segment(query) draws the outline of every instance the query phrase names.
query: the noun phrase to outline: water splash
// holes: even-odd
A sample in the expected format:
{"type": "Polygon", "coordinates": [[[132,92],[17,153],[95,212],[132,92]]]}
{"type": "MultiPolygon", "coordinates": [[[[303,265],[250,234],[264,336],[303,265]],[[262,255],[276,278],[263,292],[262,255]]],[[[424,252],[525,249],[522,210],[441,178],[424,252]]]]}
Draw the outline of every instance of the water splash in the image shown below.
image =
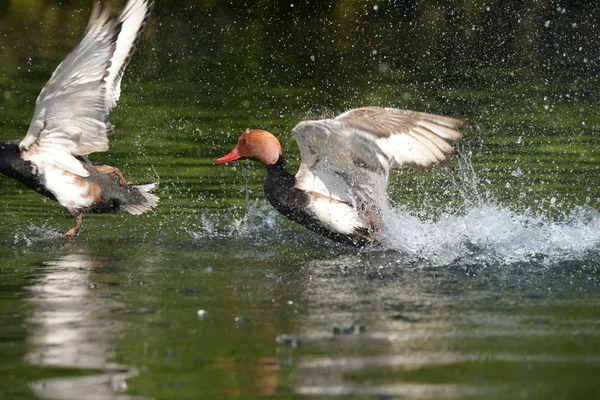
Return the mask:
{"type": "Polygon", "coordinates": [[[447,213],[435,220],[421,220],[406,210],[400,209],[392,210],[387,232],[382,239],[387,248],[398,250],[413,258],[427,261],[434,266],[445,265],[460,261],[461,263],[508,264],[519,262],[540,261],[551,263],[567,260],[581,260],[586,258],[588,253],[597,249],[600,244],[600,213],[588,206],[578,206],[562,221],[554,221],[547,217],[531,215],[527,213],[519,214],[501,206],[483,203],[475,205],[464,214],[456,215],[447,213]]]}
{"type": "Polygon", "coordinates": [[[408,259],[424,261],[432,266],[448,265],[453,263],[470,264],[509,264],[534,261],[549,264],[571,260],[585,260],[590,254],[600,249],[600,213],[589,205],[577,206],[566,212],[558,220],[550,216],[550,210],[541,210],[535,214],[530,208],[520,212],[499,204],[478,177],[469,156],[460,157],[456,176],[453,183],[463,199],[460,209],[453,212],[444,212],[434,219],[422,219],[416,216],[417,211],[403,206],[390,208],[385,215],[386,231],[380,238],[386,248],[403,252],[408,259]]]}
{"type": "Polygon", "coordinates": [[[13,245],[19,245],[23,244],[28,247],[37,242],[46,240],[51,239],[60,238],[64,238],[64,234],[56,229],[52,227],[47,223],[43,223],[42,225],[35,225],[31,224],[26,228],[18,230],[14,233],[13,240],[13,245]]]}
{"type": "Polygon", "coordinates": [[[212,213],[205,213],[200,217],[201,223],[192,230],[188,230],[188,233],[195,239],[227,237],[261,237],[274,234],[278,235],[283,231],[290,230],[286,227],[284,218],[272,207],[263,200],[256,200],[252,202],[246,197],[246,202],[243,210],[233,209],[224,215],[220,215],[212,213]]]}

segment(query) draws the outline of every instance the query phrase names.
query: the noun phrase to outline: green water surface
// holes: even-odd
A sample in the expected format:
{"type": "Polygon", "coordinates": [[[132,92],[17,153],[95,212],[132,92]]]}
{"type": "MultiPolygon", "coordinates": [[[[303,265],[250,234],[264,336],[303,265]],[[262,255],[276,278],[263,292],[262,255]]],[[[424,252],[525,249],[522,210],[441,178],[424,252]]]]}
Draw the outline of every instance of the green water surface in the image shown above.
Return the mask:
{"type": "MultiPolygon", "coordinates": [[[[160,207],[146,215],[86,215],[80,237],[70,240],[61,236],[73,222],[62,207],[2,175],[0,184],[0,399],[99,399],[294,398],[363,398],[591,399],[600,397],[600,191],[599,20],[598,6],[554,1],[519,2],[348,1],[308,2],[159,1],[123,79],[121,100],[109,119],[117,127],[108,152],[90,158],[118,167],[135,183],[160,182],[160,207]],[[278,134],[292,171],[299,165],[299,151],[289,132],[301,119],[334,115],[364,105],[392,106],[465,118],[472,123],[448,169],[431,174],[404,170],[391,176],[390,198],[407,233],[409,249],[360,251],[328,241],[284,220],[264,200],[262,166],[245,162],[217,167],[214,160],[230,151],[245,128],[264,128],[278,134]],[[411,239],[424,232],[426,246],[411,239]]],[[[81,35],[90,11],[89,1],[7,0],[0,3],[0,140],[25,136],[38,92],[81,35]]],[[[123,2],[111,1],[117,11],[123,2]]]]}

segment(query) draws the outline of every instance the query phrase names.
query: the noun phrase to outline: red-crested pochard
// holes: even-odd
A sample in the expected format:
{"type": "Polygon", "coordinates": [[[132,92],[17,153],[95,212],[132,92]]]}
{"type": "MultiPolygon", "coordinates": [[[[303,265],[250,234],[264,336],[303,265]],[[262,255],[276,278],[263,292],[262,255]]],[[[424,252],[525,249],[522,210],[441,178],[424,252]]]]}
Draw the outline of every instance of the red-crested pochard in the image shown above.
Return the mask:
{"type": "Polygon", "coordinates": [[[34,114],[26,136],[21,140],[0,142],[0,172],[19,181],[39,193],[56,201],[68,210],[75,219],[75,225],[67,232],[66,236],[76,236],[81,226],[83,213],[124,211],[133,214],[144,213],[157,205],[158,197],[152,194],[158,187],[157,183],[138,186],[133,186],[125,180],[119,170],[111,166],[93,164],[85,157],[90,153],[108,150],[108,135],[112,127],[106,117],[119,98],[121,78],[153,6],[153,0],[130,0],[118,17],[112,18],[108,3],[101,7],[95,1],[85,35],[67,57],[57,68],[37,98],[34,114]]]}
{"type": "Polygon", "coordinates": [[[380,244],[375,235],[383,228],[382,213],[388,206],[386,191],[390,168],[413,167],[427,169],[447,163],[446,154],[456,151],[446,140],[458,140],[464,136],[456,129],[467,125],[466,121],[447,117],[392,108],[366,107],[348,111],[333,119],[309,120],[301,122],[291,132],[299,146],[301,158],[298,172],[294,176],[286,170],[285,161],[280,144],[274,135],[264,130],[250,130],[242,134],[235,148],[228,154],[215,161],[220,164],[241,159],[249,159],[261,162],[268,169],[264,187],[266,198],[283,215],[311,230],[336,241],[358,247],[380,244]]]}

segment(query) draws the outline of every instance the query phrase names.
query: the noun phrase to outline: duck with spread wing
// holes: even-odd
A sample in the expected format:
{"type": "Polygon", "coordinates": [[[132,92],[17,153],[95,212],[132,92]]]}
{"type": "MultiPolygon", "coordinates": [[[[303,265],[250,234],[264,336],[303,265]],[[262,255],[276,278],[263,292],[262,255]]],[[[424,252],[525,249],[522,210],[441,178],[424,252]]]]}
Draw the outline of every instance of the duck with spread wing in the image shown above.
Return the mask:
{"type": "Polygon", "coordinates": [[[19,181],[39,193],[56,201],[68,210],[75,219],[75,225],[67,232],[66,236],[76,236],[81,226],[83,213],[124,211],[133,214],[142,214],[157,205],[158,197],[151,193],[157,189],[158,183],[136,186],[127,183],[118,169],[107,165],[92,164],[86,156],[94,152],[106,151],[108,147],[108,135],[111,127],[106,117],[120,97],[120,85],[124,70],[132,54],[153,6],[153,0],[130,0],[118,17],[112,18],[109,4],[100,7],[96,1],[85,34],[78,44],[58,67],[37,98],[33,119],[24,139],[0,142],[0,172],[19,181]]]}
{"type": "Polygon", "coordinates": [[[446,140],[460,140],[464,135],[456,129],[466,126],[467,122],[459,119],[436,115],[392,108],[366,107],[348,111],[332,119],[310,120],[300,122],[291,132],[300,147],[301,162],[297,174],[293,175],[288,172],[280,144],[274,135],[264,130],[249,130],[241,135],[236,146],[229,154],[215,161],[220,164],[242,159],[256,160],[266,166],[267,174],[264,186],[266,198],[283,215],[311,230],[335,241],[359,247],[379,244],[377,236],[384,226],[383,215],[388,206],[386,191],[390,169],[409,167],[427,169],[447,163],[447,154],[454,153],[455,149],[446,140]]]}

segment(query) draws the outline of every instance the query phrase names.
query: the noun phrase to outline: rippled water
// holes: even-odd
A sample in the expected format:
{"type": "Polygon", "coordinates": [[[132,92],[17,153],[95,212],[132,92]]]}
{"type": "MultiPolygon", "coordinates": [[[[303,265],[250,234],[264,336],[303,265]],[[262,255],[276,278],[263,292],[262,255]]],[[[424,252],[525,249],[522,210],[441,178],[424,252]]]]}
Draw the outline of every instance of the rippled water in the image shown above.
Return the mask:
{"type": "MultiPolygon", "coordinates": [[[[600,367],[599,169],[598,44],[595,8],[540,2],[537,8],[513,5],[446,9],[431,2],[382,3],[282,4],[212,5],[183,1],[159,2],[124,80],[122,99],[110,118],[117,127],[109,152],[92,158],[121,168],[127,178],[139,184],[160,180],[161,205],[150,215],[86,215],[79,239],[67,240],[61,236],[73,222],[65,210],[3,176],[0,183],[0,398],[96,399],[291,398],[556,398],[597,398],[600,367]],[[270,129],[280,137],[292,170],[298,166],[298,150],[288,131],[304,117],[335,114],[365,104],[401,107],[467,118],[472,124],[449,168],[430,174],[402,170],[392,176],[384,250],[356,250],[328,241],[286,221],[263,200],[263,167],[248,162],[218,167],[213,160],[231,150],[239,133],[250,127],[270,129]]],[[[19,138],[26,132],[38,91],[83,30],[89,9],[88,1],[69,2],[0,2],[0,139],[19,138]]]]}

